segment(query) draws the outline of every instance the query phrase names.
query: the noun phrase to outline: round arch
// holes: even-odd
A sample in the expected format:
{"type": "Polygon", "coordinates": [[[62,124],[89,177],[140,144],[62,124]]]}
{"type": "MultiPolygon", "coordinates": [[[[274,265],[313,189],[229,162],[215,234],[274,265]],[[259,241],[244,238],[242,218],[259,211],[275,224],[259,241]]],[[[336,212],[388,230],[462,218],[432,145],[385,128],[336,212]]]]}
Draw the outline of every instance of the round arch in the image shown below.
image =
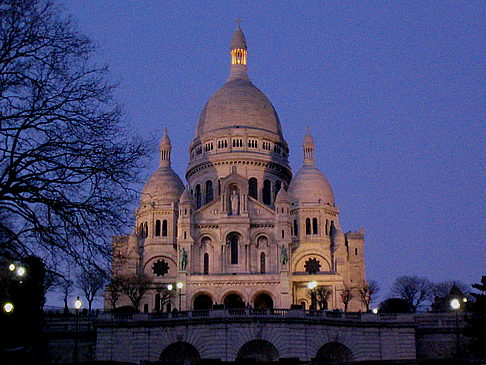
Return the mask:
{"type": "Polygon", "coordinates": [[[327,361],[338,364],[341,363],[347,363],[353,361],[353,355],[351,350],[347,347],[341,343],[337,342],[329,342],[321,347],[317,352],[316,356],[316,360],[324,362],[328,362],[327,361]]]}
{"type": "Polygon", "coordinates": [[[279,354],[277,348],[271,343],[267,341],[259,339],[255,339],[248,342],[243,345],[238,352],[236,360],[246,359],[251,360],[258,362],[269,362],[278,361],[279,354]]]}
{"type": "Polygon", "coordinates": [[[300,255],[293,260],[294,264],[293,265],[293,271],[296,272],[305,272],[305,267],[304,269],[305,262],[309,259],[310,259],[314,258],[318,260],[321,266],[319,271],[330,271],[331,269],[330,259],[322,255],[314,253],[306,252],[308,253],[302,254],[300,255]]]}
{"type": "Polygon", "coordinates": [[[166,256],[161,255],[157,255],[147,259],[143,267],[143,272],[152,275],[152,268],[154,263],[159,260],[163,260],[167,262],[169,266],[169,269],[167,273],[164,277],[174,277],[176,273],[176,269],[177,267],[176,263],[173,258],[166,256]]]}
{"type": "Polygon", "coordinates": [[[160,361],[168,363],[198,364],[199,364],[200,360],[200,355],[197,349],[192,345],[186,342],[179,341],[171,344],[166,347],[162,352],[160,356],[160,361]]]}
{"type": "Polygon", "coordinates": [[[271,294],[267,292],[257,292],[253,297],[252,304],[253,302],[253,307],[256,309],[273,309],[274,307],[274,302],[271,294]]]}
{"type": "Polygon", "coordinates": [[[193,306],[194,310],[199,310],[212,309],[213,304],[213,300],[210,294],[203,292],[199,293],[197,293],[193,298],[193,306]]]}
{"type": "Polygon", "coordinates": [[[223,298],[222,303],[224,304],[225,308],[232,309],[241,309],[245,307],[245,303],[242,297],[239,293],[235,292],[231,292],[226,294],[223,298]]]}

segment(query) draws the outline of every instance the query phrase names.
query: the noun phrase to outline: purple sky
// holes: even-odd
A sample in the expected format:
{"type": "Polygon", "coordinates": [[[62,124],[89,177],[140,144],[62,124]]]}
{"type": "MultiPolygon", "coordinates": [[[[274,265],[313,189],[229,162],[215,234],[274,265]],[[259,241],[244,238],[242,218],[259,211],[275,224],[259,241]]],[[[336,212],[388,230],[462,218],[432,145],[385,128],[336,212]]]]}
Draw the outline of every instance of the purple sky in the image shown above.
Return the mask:
{"type": "MultiPolygon", "coordinates": [[[[393,280],[399,275],[419,275],[437,281],[457,279],[466,283],[479,282],[481,275],[486,275],[485,188],[486,95],[485,58],[486,3],[481,1],[457,2],[323,2],[248,2],[214,1],[210,2],[122,1],[66,1],[65,6],[78,22],[80,29],[100,46],[99,60],[109,65],[113,79],[120,81],[119,99],[125,104],[135,129],[145,136],[160,135],[166,125],[173,143],[173,167],[183,178],[188,160],[188,149],[202,107],[215,90],[226,81],[229,69],[229,43],[237,16],[241,17],[249,49],[249,70],[251,79],[270,99],[278,112],[290,150],[290,162],[295,173],[302,161],[301,142],[307,125],[315,136],[317,165],[330,181],[341,213],[340,220],[344,232],[365,227],[367,276],[378,281],[386,295],[393,280]]],[[[156,167],[158,156],[154,154],[154,160],[148,171],[156,167]]]]}

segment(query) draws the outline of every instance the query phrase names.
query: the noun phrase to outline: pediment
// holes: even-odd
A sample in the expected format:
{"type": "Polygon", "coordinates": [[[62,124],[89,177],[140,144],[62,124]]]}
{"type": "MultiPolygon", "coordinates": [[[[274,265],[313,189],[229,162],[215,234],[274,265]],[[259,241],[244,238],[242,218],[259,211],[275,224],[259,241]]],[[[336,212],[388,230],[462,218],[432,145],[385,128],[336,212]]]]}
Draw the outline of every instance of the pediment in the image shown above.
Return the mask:
{"type": "Polygon", "coordinates": [[[274,219],[275,215],[275,211],[270,207],[250,197],[248,197],[248,213],[251,219],[252,218],[269,218],[274,219]]]}

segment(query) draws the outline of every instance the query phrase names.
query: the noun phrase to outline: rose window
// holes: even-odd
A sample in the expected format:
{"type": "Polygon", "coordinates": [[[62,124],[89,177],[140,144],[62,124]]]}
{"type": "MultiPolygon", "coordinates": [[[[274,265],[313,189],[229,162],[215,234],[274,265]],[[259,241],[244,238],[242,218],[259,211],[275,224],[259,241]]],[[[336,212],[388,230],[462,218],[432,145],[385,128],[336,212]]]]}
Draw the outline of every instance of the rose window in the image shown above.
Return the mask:
{"type": "Polygon", "coordinates": [[[304,267],[306,272],[310,274],[315,274],[319,272],[320,270],[321,265],[319,261],[315,258],[308,259],[305,263],[304,267]]]}
{"type": "Polygon", "coordinates": [[[159,260],[155,262],[153,266],[153,271],[156,276],[163,276],[167,274],[169,270],[169,266],[167,262],[163,260],[159,260]]]}

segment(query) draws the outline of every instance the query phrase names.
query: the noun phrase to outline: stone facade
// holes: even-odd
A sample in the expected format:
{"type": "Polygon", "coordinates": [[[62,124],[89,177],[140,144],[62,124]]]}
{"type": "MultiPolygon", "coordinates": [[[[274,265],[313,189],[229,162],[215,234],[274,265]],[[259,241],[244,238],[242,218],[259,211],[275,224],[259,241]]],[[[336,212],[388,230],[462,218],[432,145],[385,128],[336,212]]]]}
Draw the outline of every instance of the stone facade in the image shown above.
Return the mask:
{"type": "MultiPolygon", "coordinates": [[[[355,294],[347,309],[354,311],[364,310],[356,291],[365,278],[364,247],[364,231],[343,233],[330,184],[315,165],[314,141],[308,130],[303,143],[304,163],[294,177],[288,162],[289,151],[277,113],[269,100],[250,80],[247,73],[247,44],[243,33],[238,26],[231,43],[231,72],[227,82],[206,102],[196,128],[196,135],[189,148],[190,159],[186,174],[187,188],[170,166],[172,146],[166,130],[160,144],[160,165],[145,185],[136,215],[136,227],[131,235],[115,237],[113,241],[114,262],[124,262],[113,269],[116,274],[144,273],[153,278],[157,287],[173,286],[174,294],[170,303],[160,304],[160,295],[155,288],[142,299],[141,309],[150,312],[177,308],[181,310],[208,308],[215,304],[224,304],[227,308],[251,305],[256,308],[289,308],[294,303],[307,307],[318,304],[324,309],[344,309],[340,294],[349,287],[355,294]],[[326,288],[329,296],[317,301],[316,291],[326,288]],[[308,283],[316,281],[314,292],[308,289],[308,283]]],[[[118,305],[131,304],[126,297],[122,297],[118,305]]],[[[105,300],[105,308],[110,309],[109,301],[105,300]]]]}

